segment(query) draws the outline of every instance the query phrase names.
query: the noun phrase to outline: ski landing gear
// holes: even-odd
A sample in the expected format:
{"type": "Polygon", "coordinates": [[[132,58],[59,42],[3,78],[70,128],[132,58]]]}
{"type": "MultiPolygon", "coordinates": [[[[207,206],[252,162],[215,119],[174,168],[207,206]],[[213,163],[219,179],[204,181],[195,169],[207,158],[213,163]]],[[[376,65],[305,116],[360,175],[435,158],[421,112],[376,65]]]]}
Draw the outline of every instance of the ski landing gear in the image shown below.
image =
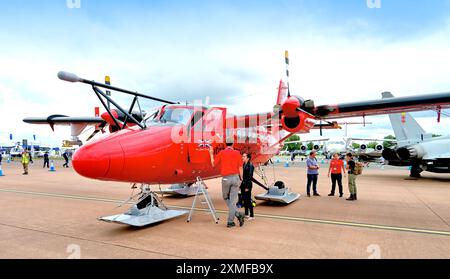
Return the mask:
{"type": "MultiPolygon", "coordinates": [[[[300,198],[300,194],[298,193],[290,192],[288,188],[286,188],[284,182],[280,181],[276,181],[272,186],[267,187],[253,178],[253,182],[268,191],[263,194],[256,195],[254,199],[268,201],[276,203],[286,204],[290,204],[300,198]]],[[[256,174],[260,176],[263,180],[266,185],[268,180],[263,168],[257,168],[256,174]]]]}
{"type": "Polygon", "coordinates": [[[155,191],[156,193],[166,195],[176,195],[181,196],[188,197],[196,195],[198,188],[195,183],[193,184],[188,184],[184,183],[182,184],[173,184],[167,188],[165,189],[155,191]]]}
{"type": "Polygon", "coordinates": [[[411,167],[410,172],[410,177],[413,178],[421,178],[421,172],[423,172],[423,170],[420,166],[420,165],[413,164],[411,167]]]}
{"type": "Polygon", "coordinates": [[[274,202],[285,204],[289,204],[299,199],[301,194],[297,193],[291,192],[286,188],[285,187],[284,182],[280,181],[276,181],[275,184],[269,187],[267,193],[262,194],[254,196],[256,200],[262,200],[274,202]]]}
{"type": "MultiPolygon", "coordinates": [[[[164,205],[159,197],[151,190],[149,185],[143,183],[140,187],[140,192],[134,195],[132,194],[130,198],[117,207],[119,207],[133,200],[138,199],[135,203],[126,213],[98,218],[101,221],[118,223],[132,226],[141,227],[178,217],[188,213],[188,210],[181,210],[169,209],[164,205]]],[[[135,184],[132,187],[133,191],[137,188],[135,184]]]]}

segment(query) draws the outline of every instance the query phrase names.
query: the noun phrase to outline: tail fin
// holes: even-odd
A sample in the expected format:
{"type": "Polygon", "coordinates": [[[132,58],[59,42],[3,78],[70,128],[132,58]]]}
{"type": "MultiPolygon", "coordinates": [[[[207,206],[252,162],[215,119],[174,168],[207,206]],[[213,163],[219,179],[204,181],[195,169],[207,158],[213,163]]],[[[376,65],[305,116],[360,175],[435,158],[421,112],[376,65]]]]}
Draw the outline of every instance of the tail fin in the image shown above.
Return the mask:
{"type": "Polygon", "coordinates": [[[280,81],[278,91],[277,101],[276,105],[281,105],[283,103],[287,96],[287,89],[288,89],[284,82],[281,79],[280,81]]]}
{"type": "MultiPolygon", "coordinates": [[[[402,113],[400,114],[389,114],[390,121],[395,134],[395,136],[398,142],[398,146],[400,147],[414,143],[420,142],[429,137],[429,136],[426,132],[411,115],[410,113],[402,113]]],[[[382,99],[392,98],[394,97],[392,93],[388,92],[382,92],[382,99]]]]}

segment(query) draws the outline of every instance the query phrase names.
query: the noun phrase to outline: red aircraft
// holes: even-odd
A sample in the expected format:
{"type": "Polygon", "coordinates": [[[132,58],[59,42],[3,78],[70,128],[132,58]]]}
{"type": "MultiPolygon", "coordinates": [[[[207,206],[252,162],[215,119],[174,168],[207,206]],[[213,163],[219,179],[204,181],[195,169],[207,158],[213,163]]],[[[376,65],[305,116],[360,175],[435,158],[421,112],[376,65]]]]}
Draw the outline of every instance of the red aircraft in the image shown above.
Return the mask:
{"type": "MultiPolygon", "coordinates": [[[[225,107],[209,107],[198,105],[181,104],[81,78],[71,73],[59,72],[58,77],[62,80],[70,82],[80,82],[90,85],[106,110],[100,117],[75,118],[58,115],[47,118],[26,118],[24,122],[36,124],[57,124],[98,125],[95,134],[109,126],[109,132],[95,139],[89,141],[77,150],[73,156],[73,166],[77,173],[89,178],[107,181],[116,181],[147,185],[168,184],[199,185],[204,180],[220,177],[219,169],[211,165],[208,148],[213,147],[215,155],[224,148],[226,141],[233,141],[235,150],[252,154],[254,166],[260,166],[265,164],[282,149],[284,141],[292,135],[300,133],[309,133],[311,129],[338,128],[337,122],[329,122],[334,119],[361,116],[366,116],[424,110],[440,110],[450,106],[450,93],[444,93],[330,105],[316,106],[312,100],[306,100],[290,94],[289,83],[280,82],[274,111],[248,115],[236,116],[230,115],[225,107]],[[99,88],[103,88],[135,96],[128,110],[124,109],[99,88]],[[140,109],[139,97],[165,103],[156,113],[148,116],[140,109]],[[140,111],[133,111],[137,103],[140,111]],[[109,102],[117,108],[110,109],[109,102]]],[[[118,222],[136,226],[141,226],[171,218],[186,213],[181,211],[170,212],[161,208],[156,197],[152,191],[144,191],[135,206],[124,214],[102,218],[102,220],[118,222]],[[149,217],[149,210],[158,210],[159,218],[149,217]],[[146,220],[142,222],[142,216],[147,216],[146,220]]],[[[270,187],[259,182],[254,181],[269,192],[259,198],[289,203],[298,199],[299,195],[285,190],[283,182],[278,182],[270,187]]],[[[286,51],[286,65],[290,64],[286,51]]]]}

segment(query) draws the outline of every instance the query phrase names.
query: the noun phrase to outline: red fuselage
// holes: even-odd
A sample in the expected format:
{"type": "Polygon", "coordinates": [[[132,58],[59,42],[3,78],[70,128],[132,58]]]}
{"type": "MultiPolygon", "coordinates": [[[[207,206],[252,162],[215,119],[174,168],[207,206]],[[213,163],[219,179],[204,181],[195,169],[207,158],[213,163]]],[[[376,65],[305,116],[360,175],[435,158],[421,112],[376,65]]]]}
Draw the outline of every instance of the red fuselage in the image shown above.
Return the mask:
{"type": "MultiPolygon", "coordinates": [[[[253,127],[245,126],[241,128],[236,125],[230,129],[223,123],[228,123],[229,116],[221,119],[215,115],[213,119],[208,119],[208,112],[203,112],[200,123],[193,122],[194,114],[199,108],[192,109],[191,114],[187,114],[185,110],[176,117],[173,108],[186,110],[186,107],[173,106],[161,111],[159,115],[144,130],[137,127],[130,127],[108,135],[88,143],[75,152],[73,159],[73,167],[80,175],[90,178],[108,181],[154,184],[189,183],[194,182],[197,177],[208,179],[220,176],[218,166],[212,167],[210,160],[209,149],[210,144],[214,149],[215,154],[225,148],[224,138],[234,137],[234,148],[242,152],[251,153],[256,166],[263,164],[279,152],[282,147],[279,143],[280,137],[279,131],[272,131],[259,126],[253,127]],[[182,118],[183,123],[175,123],[170,121],[175,117],[182,118]],[[216,129],[207,129],[208,126],[216,129]],[[170,113],[172,118],[167,118],[170,113]],[[180,137],[174,138],[174,134],[180,137]]],[[[224,116],[226,115],[226,109],[220,109],[224,116]]],[[[302,132],[309,132],[309,128],[302,132]]]]}

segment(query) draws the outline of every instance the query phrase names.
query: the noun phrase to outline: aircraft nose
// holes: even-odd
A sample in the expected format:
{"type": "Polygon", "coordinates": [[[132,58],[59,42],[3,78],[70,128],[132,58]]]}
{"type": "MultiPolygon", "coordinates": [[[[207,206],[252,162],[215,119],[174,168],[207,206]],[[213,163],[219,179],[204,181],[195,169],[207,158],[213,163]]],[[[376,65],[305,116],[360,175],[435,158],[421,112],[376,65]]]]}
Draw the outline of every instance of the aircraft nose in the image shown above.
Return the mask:
{"type": "Polygon", "coordinates": [[[77,173],[85,177],[96,179],[104,177],[108,171],[110,166],[110,156],[102,149],[101,149],[94,145],[95,146],[84,146],[77,150],[73,156],[72,163],[73,167],[77,173]]]}

